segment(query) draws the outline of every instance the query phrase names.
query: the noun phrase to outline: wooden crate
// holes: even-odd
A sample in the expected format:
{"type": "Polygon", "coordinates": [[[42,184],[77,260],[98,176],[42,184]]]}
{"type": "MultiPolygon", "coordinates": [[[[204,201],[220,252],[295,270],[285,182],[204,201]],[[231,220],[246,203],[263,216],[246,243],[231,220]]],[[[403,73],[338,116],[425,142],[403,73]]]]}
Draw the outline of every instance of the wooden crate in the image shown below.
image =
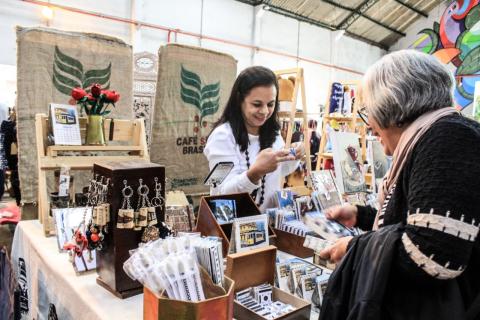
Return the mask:
{"type": "MultiPolygon", "coordinates": [[[[227,265],[225,275],[235,281],[235,293],[250,287],[268,283],[274,286],[274,278],[277,248],[274,246],[267,246],[267,247],[256,249],[250,251],[227,255],[227,265]]],[[[289,304],[295,307],[295,310],[276,319],[291,320],[306,320],[310,319],[311,307],[310,303],[289,293],[283,291],[273,286],[272,293],[273,300],[289,304]]],[[[238,303],[234,301],[234,315],[237,320],[262,320],[266,319],[238,303]]]]}

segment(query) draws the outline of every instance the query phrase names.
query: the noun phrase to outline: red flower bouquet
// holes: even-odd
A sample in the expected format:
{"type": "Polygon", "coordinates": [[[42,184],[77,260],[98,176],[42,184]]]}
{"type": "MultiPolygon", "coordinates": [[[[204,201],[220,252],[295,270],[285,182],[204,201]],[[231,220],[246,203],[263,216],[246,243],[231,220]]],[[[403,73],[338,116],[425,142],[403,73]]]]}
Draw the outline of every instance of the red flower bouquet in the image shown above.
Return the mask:
{"type": "Polygon", "coordinates": [[[115,103],[119,100],[120,94],[113,90],[103,90],[99,84],[93,84],[90,89],[90,93],[83,89],[78,87],[73,89],[71,93],[72,98],[76,100],[77,104],[81,105],[82,110],[84,110],[87,115],[99,115],[103,116],[107,115],[112,111],[107,110],[109,105],[112,104],[115,108],[115,103]]]}

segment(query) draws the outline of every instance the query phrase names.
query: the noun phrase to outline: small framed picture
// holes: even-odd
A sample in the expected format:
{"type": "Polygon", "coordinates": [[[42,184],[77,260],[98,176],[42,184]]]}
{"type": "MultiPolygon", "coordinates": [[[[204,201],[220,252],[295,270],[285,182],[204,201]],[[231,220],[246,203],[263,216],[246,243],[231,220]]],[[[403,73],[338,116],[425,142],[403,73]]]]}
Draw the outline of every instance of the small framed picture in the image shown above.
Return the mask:
{"type": "Polygon", "coordinates": [[[215,199],[209,201],[211,209],[216,219],[219,224],[231,223],[237,217],[235,200],[231,199],[215,199]]]}
{"type": "Polygon", "coordinates": [[[267,217],[264,213],[263,215],[258,215],[235,219],[234,223],[235,233],[236,248],[236,252],[241,252],[269,245],[268,230],[268,222],[267,217]]]}

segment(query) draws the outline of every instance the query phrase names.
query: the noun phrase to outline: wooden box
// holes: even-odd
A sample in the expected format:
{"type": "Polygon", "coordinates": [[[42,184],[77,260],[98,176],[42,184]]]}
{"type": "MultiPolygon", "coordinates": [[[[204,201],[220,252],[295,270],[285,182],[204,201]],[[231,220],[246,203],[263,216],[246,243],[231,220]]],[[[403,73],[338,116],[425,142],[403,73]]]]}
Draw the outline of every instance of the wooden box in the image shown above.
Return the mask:
{"type": "MultiPolygon", "coordinates": [[[[165,170],[164,166],[144,161],[135,161],[113,162],[104,162],[94,164],[94,173],[106,178],[110,178],[110,183],[106,202],[110,203],[110,214],[111,220],[108,226],[109,232],[105,234],[106,244],[106,249],[97,252],[97,272],[98,274],[97,283],[105,288],[120,298],[126,298],[134,295],[139,294],[143,291],[143,286],[138,282],[131,279],[123,270],[123,264],[129,257],[129,251],[138,248],[143,231],[137,231],[126,229],[117,229],[116,227],[118,212],[122,205],[123,200],[122,191],[124,187],[123,181],[127,180],[128,185],[133,188],[134,194],[131,199],[131,204],[132,208],[137,209],[138,197],[137,189],[139,185],[139,179],[143,179],[142,184],[148,185],[149,191],[148,197],[151,199],[155,196],[155,183],[154,178],[157,177],[162,187],[162,196],[165,200],[165,170]]],[[[156,212],[159,223],[164,220],[164,205],[156,208],[156,212]]]]}
{"type": "MultiPolygon", "coordinates": [[[[274,279],[276,259],[276,252],[277,248],[274,246],[267,246],[267,247],[256,249],[250,251],[227,255],[227,265],[225,275],[235,281],[235,293],[250,287],[260,285],[264,283],[269,283],[274,286],[274,279]]],[[[296,308],[295,310],[276,319],[291,320],[310,319],[311,307],[310,303],[275,287],[272,290],[273,300],[289,304],[296,308]]],[[[265,318],[259,315],[240,304],[234,301],[234,315],[237,320],[264,320],[265,318]]]]}
{"type": "MultiPolygon", "coordinates": [[[[209,200],[220,199],[231,199],[235,200],[236,204],[237,217],[244,217],[256,215],[260,215],[261,213],[254,201],[248,193],[238,193],[236,194],[221,195],[202,197],[200,202],[196,231],[201,233],[202,236],[216,236],[222,238],[223,256],[225,257],[228,253],[232,230],[233,223],[219,224],[216,219],[209,204],[209,200]]],[[[275,233],[269,225],[269,243],[275,243],[275,233]]]]}
{"type": "Polygon", "coordinates": [[[273,228],[276,235],[276,240],[275,244],[279,250],[301,258],[313,257],[314,251],[312,249],[304,247],[303,244],[305,240],[305,237],[297,235],[279,229],[273,228]]]}
{"type": "Polygon", "coordinates": [[[213,319],[231,320],[233,317],[234,283],[229,277],[224,277],[224,282],[223,287],[228,294],[211,298],[198,302],[192,302],[169,299],[164,296],[158,297],[147,288],[144,288],[144,320],[215,320],[213,319]]]}

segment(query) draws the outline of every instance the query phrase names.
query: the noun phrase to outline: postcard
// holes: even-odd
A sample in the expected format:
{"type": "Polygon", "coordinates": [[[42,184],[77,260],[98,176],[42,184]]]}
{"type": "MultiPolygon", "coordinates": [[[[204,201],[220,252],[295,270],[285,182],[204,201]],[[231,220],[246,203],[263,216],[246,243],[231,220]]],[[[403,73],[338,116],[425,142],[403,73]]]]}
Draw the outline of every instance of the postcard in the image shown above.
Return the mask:
{"type": "Polygon", "coordinates": [[[236,252],[241,252],[246,251],[257,248],[268,246],[269,242],[268,233],[268,222],[267,217],[264,213],[263,215],[258,215],[234,219],[234,225],[236,252]]]}

